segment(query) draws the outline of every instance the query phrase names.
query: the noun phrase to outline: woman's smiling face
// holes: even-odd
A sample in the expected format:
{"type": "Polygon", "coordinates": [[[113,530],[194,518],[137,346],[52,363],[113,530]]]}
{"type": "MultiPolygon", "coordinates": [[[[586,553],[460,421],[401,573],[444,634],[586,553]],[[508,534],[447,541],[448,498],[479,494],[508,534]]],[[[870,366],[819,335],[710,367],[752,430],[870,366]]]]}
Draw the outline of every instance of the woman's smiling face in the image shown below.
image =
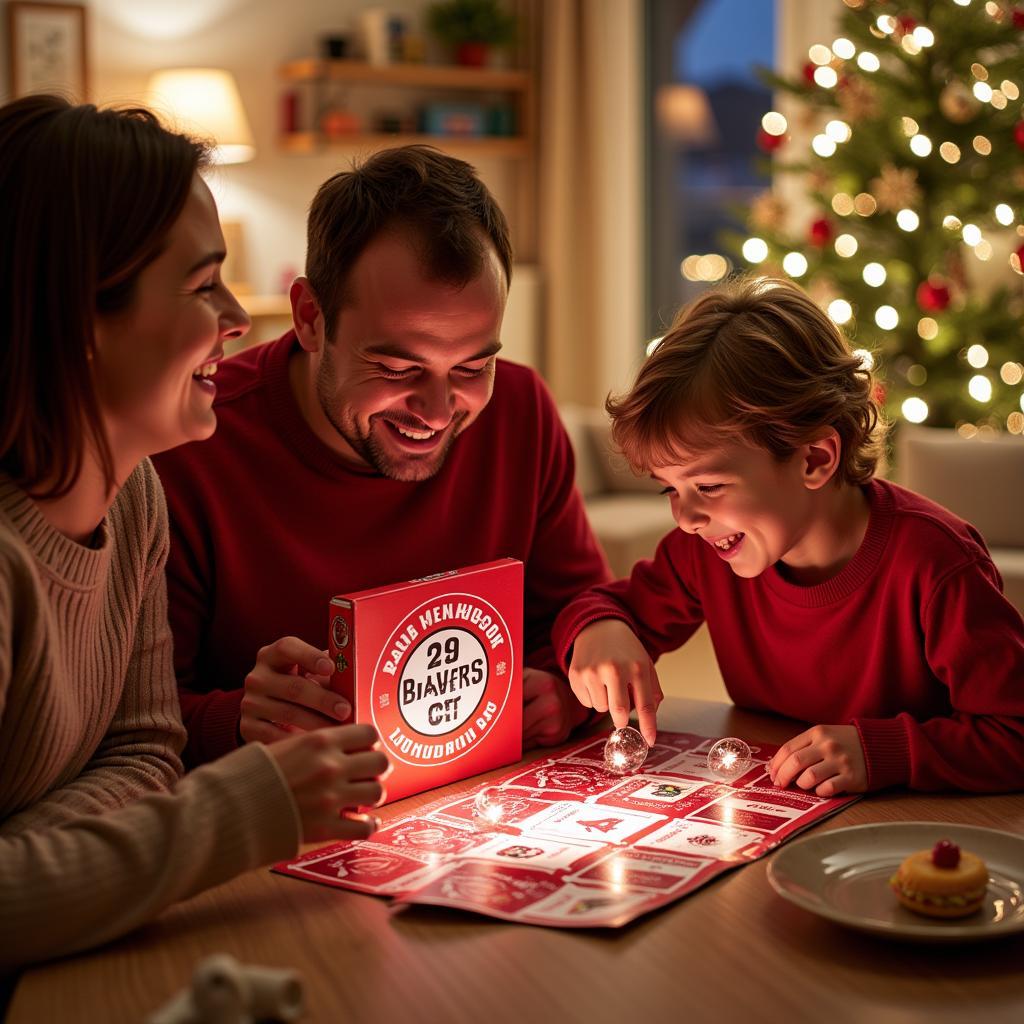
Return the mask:
{"type": "Polygon", "coordinates": [[[116,460],[134,464],[139,458],[212,435],[217,422],[213,406],[216,389],[212,377],[217,361],[222,358],[224,339],[241,337],[249,328],[249,318],[219,277],[226,250],[213,197],[198,173],[181,213],[169,231],[160,254],[139,273],[129,307],[112,314],[99,314],[96,319],[95,379],[108,436],[116,460]]]}

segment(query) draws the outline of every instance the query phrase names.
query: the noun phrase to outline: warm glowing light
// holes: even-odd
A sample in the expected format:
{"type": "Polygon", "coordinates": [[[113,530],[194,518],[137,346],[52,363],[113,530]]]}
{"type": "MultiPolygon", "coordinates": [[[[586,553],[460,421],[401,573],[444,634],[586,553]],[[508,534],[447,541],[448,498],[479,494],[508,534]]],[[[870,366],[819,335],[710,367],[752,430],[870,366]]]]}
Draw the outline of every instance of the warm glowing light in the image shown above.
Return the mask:
{"type": "Polygon", "coordinates": [[[919,336],[925,340],[934,340],[937,336],[939,332],[938,324],[933,318],[925,317],[918,320],[917,331],[919,336]]]}
{"type": "Polygon", "coordinates": [[[961,149],[954,143],[946,141],[940,145],[939,150],[940,155],[947,163],[954,164],[958,162],[961,158],[961,149]]]}
{"type": "Polygon", "coordinates": [[[858,246],[857,238],[850,234],[841,234],[836,239],[834,244],[835,250],[840,257],[851,257],[857,252],[858,246]]]}
{"type": "Polygon", "coordinates": [[[906,34],[900,41],[901,46],[909,55],[916,55],[920,53],[922,48],[921,45],[912,34],[906,34]]]}
{"type": "Polygon", "coordinates": [[[763,116],[761,123],[764,130],[767,134],[774,136],[780,136],[784,135],[788,128],[788,122],[784,115],[776,111],[770,111],[763,116]]]}
{"type": "Polygon", "coordinates": [[[969,6],[972,0],[953,0],[957,5],[965,7],[969,6]]]}
{"type": "Polygon", "coordinates": [[[875,54],[869,51],[862,51],[857,58],[857,64],[863,70],[870,73],[877,71],[880,67],[880,60],[875,54]]]}
{"type": "Polygon", "coordinates": [[[1009,102],[1005,94],[999,90],[993,90],[990,100],[991,105],[996,109],[1000,110],[1005,109],[1009,102]]]}
{"type": "Polygon", "coordinates": [[[1013,224],[1015,217],[1013,210],[1008,204],[1001,203],[996,206],[994,211],[996,220],[1002,225],[1007,226],[1013,224]]]}
{"type": "Polygon", "coordinates": [[[829,121],[825,128],[825,134],[838,143],[842,143],[846,142],[850,139],[852,132],[848,124],[838,119],[829,121]]]}
{"type": "Polygon", "coordinates": [[[909,232],[916,230],[919,225],[919,217],[913,210],[907,209],[901,209],[896,216],[896,220],[899,227],[903,230],[909,232]]]}
{"type": "Polygon", "coordinates": [[[887,273],[885,268],[881,263],[875,262],[869,262],[863,269],[862,276],[865,282],[872,287],[879,287],[884,284],[887,278],[887,273]]]}
{"type": "Polygon", "coordinates": [[[763,239],[756,237],[751,237],[746,240],[742,247],[742,253],[744,258],[750,263],[756,264],[762,262],[767,258],[769,250],[767,244],[763,239]]]}
{"type": "Polygon", "coordinates": [[[874,318],[877,325],[884,330],[893,330],[898,326],[899,320],[899,315],[896,309],[890,305],[881,305],[875,312],[874,318]]]}
{"type": "Polygon", "coordinates": [[[838,83],[838,74],[834,69],[828,66],[817,67],[814,73],[814,81],[822,88],[832,88],[838,83]]]}
{"type": "Polygon", "coordinates": [[[1020,90],[1016,83],[1008,79],[1000,82],[1000,91],[1010,100],[1016,101],[1020,96],[1020,90]]]}
{"type": "Polygon", "coordinates": [[[976,62],[971,64],[971,71],[975,78],[981,81],[987,81],[988,77],[988,72],[986,68],[979,63],[976,62]]]}
{"type": "Polygon", "coordinates": [[[993,254],[993,246],[988,240],[983,238],[974,248],[974,255],[981,261],[986,261],[990,260],[993,254]]]}
{"type": "Polygon", "coordinates": [[[1014,411],[1009,414],[1007,418],[1007,430],[1010,434],[1017,435],[1024,433],[1024,413],[1014,411]]]}
{"type": "Polygon", "coordinates": [[[901,406],[901,410],[902,414],[907,421],[917,424],[924,422],[928,416],[929,410],[926,402],[918,397],[912,397],[906,399],[901,406]]]}
{"type": "Polygon", "coordinates": [[[832,59],[833,55],[831,50],[826,46],[822,44],[816,44],[811,46],[808,52],[809,59],[815,64],[821,66],[828,65],[832,59]]]}
{"type": "Polygon", "coordinates": [[[697,268],[702,280],[714,282],[722,279],[730,269],[728,261],[721,255],[712,253],[702,256],[698,261],[697,268]]]}
{"type": "Polygon", "coordinates": [[[834,212],[841,216],[847,216],[854,211],[854,201],[848,194],[840,192],[835,194],[831,201],[831,205],[834,212]]]}
{"type": "Polygon", "coordinates": [[[963,224],[962,233],[963,241],[970,246],[975,246],[982,240],[982,234],[980,228],[971,223],[963,224]]]}
{"type": "Polygon", "coordinates": [[[803,254],[798,252],[789,252],[783,259],[782,264],[784,271],[792,277],[796,278],[802,276],[808,270],[808,264],[807,260],[803,254]]]}
{"type": "Polygon", "coordinates": [[[962,227],[962,222],[956,216],[948,215],[943,218],[942,225],[945,229],[952,231],[959,231],[962,227]]]}
{"type": "Polygon", "coordinates": [[[851,59],[856,54],[856,48],[852,41],[843,37],[835,39],[831,48],[833,53],[838,57],[845,60],[851,59]]]}
{"type": "Polygon", "coordinates": [[[980,155],[987,156],[991,154],[992,148],[991,142],[987,137],[980,135],[976,135],[972,141],[973,148],[980,155]]]}
{"type": "Polygon", "coordinates": [[[865,217],[873,215],[877,209],[877,202],[873,196],[869,193],[861,192],[854,199],[854,208],[858,215],[865,217]]]}
{"type": "Polygon", "coordinates": [[[968,392],[972,398],[981,403],[986,403],[990,401],[992,396],[992,384],[989,378],[984,375],[979,374],[972,377],[968,384],[968,392]]]}
{"type": "Polygon", "coordinates": [[[1010,361],[1003,364],[1000,370],[1000,378],[1006,384],[1012,386],[1019,384],[1024,377],[1024,368],[1018,363],[1010,361]]]}
{"type": "Polygon", "coordinates": [[[993,90],[986,82],[980,81],[976,81],[973,87],[973,92],[976,98],[982,102],[987,102],[991,99],[993,90]]]}
{"type": "Polygon", "coordinates": [[[913,37],[920,47],[931,47],[935,41],[934,33],[927,26],[919,25],[912,32],[913,37]]]}
{"type": "Polygon", "coordinates": [[[907,116],[901,117],[901,126],[904,133],[908,138],[912,137],[917,134],[920,130],[919,124],[913,119],[907,116]]]}
{"type": "Polygon", "coordinates": [[[964,422],[957,425],[957,431],[958,435],[965,439],[969,440],[975,437],[979,434],[978,428],[973,424],[964,422]]]}
{"type": "Polygon", "coordinates": [[[851,354],[856,358],[859,359],[861,368],[869,371],[873,369],[874,365],[874,359],[872,354],[866,349],[854,349],[851,354]]]}
{"type": "Polygon", "coordinates": [[[817,155],[826,158],[831,156],[836,152],[837,146],[834,140],[823,134],[818,134],[812,140],[812,148],[817,155]]]}
{"type": "Polygon", "coordinates": [[[972,344],[968,349],[966,355],[967,362],[974,368],[979,369],[983,368],[989,363],[989,354],[986,348],[980,344],[972,344]]]}
{"type": "Polygon", "coordinates": [[[920,157],[928,156],[931,152],[933,147],[931,139],[921,133],[911,138],[909,144],[911,151],[916,155],[920,157]]]}
{"type": "Polygon", "coordinates": [[[897,25],[896,20],[892,15],[881,15],[876,20],[876,24],[879,30],[887,35],[892,34],[895,30],[897,25]]]}
{"type": "Polygon", "coordinates": [[[836,323],[841,325],[849,322],[853,315],[852,305],[844,299],[835,299],[827,307],[828,316],[836,323]]]}

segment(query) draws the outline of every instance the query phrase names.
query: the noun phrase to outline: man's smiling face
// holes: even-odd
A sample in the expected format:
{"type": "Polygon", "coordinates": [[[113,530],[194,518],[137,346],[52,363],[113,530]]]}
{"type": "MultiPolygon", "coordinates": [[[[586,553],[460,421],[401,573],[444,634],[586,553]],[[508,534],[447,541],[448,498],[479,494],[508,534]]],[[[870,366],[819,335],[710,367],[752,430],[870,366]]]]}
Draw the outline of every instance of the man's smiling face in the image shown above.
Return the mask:
{"type": "Polygon", "coordinates": [[[396,232],[386,232],[372,241],[358,258],[346,284],[347,298],[340,311],[331,339],[325,343],[316,377],[316,399],[350,455],[393,480],[420,481],[437,474],[457,436],[472,424],[490,399],[507,289],[498,256],[489,244],[480,273],[460,288],[428,278],[412,241],[396,232]]]}

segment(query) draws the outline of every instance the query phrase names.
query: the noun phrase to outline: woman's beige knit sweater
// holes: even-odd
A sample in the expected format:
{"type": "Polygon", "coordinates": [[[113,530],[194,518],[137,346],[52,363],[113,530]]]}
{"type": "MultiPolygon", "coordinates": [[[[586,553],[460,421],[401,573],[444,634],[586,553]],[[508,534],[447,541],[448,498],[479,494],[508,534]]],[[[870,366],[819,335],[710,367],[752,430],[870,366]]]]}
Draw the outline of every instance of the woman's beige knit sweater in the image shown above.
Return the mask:
{"type": "Polygon", "coordinates": [[[167,515],[160,483],[148,459],[131,475],[99,529],[95,548],[78,545],[49,525],[29,497],[8,477],[0,473],[0,968],[17,966],[102,943],[137,926],[169,905],[242,872],[294,854],[302,831],[295,805],[275,762],[260,744],[251,744],[182,778],[179,756],[184,740],[172,667],[164,575],[168,543],[167,515]]]}

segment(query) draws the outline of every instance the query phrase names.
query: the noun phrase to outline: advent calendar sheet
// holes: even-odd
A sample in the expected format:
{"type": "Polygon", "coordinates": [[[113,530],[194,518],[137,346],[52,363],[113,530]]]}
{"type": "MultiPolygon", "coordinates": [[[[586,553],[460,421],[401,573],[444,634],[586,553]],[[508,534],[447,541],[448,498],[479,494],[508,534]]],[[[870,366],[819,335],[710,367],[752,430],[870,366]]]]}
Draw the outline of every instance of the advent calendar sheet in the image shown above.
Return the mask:
{"type": "Polygon", "coordinates": [[[824,799],[795,789],[777,790],[765,772],[777,745],[751,744],[751,768],[735,779],[721,780],[706,767],[707,752],[718,737],[661,732],[639,772],[624,777],[607,772],[603,762],[604,737],[580,743],[554,756],[531,763],[464,794],[435,801],[411,815],[389,821],[368,840],[336,843],[275,866],[274,871],[314,882],[392,898],[401,903],[446,906],[516,922],[557,927],[617,927],[695,891],[721,873],[757,859],[796,834],[841,809],[857,797],[824,799]],[[482,789],[497,786],[506,792],[505,817],[499,826],[483,822],[475,812],[474,797],[482,789]]]}

